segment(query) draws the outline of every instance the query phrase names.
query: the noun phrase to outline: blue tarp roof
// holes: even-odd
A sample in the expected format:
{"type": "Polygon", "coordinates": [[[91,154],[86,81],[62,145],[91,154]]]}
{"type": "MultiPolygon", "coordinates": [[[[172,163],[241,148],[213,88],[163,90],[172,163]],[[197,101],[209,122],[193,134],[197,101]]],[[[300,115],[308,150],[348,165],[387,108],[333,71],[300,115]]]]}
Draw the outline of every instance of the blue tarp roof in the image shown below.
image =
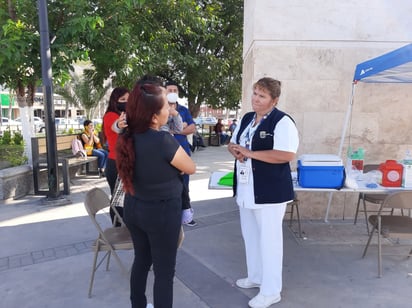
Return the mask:
{"type": "Polygon", "coordinates": [[[405,46],[380,56],[364,62],[357,65],[355,71],[354,82],[358,81],[372,83],[412,83],[412,44],[410,44],[405,46]]]}

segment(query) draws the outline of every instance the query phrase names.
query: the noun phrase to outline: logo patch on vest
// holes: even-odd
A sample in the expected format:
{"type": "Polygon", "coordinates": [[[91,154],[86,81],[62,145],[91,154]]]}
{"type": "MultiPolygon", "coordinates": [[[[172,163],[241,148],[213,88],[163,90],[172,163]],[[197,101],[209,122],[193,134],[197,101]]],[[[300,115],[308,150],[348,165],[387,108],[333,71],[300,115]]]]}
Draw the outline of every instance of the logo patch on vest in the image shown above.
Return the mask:
{"type": "Polygon", "coordinates": [[[260,131],[259,133],[259,137],[262,139],[264,139],[268,136],[272,136],[273,138],[273,134],[268,133],[265,131],[260,131]]]}

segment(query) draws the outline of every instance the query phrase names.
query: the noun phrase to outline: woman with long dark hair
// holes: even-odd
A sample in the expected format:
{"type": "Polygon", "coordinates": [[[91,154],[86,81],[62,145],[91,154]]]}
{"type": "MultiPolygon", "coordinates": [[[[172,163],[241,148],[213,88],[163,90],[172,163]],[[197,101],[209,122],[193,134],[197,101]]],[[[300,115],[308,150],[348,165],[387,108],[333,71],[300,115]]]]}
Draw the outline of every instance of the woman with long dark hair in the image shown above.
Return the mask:
{"type": "MultiPolygon", "coordinates": [[[[129,95],[129,89],[122,87],[115,87],[110,96],[107,109],[103,117],[102,137],[101,144],[107,144],[109,153],[106,165],[105,175],[110,188],[111,195],[113,196],[117,177],[118,175],[116,164],[116,146],[118,135],[127,125],[125,118],[126,105],[129,95]]],[[[115,206],[120,215],[123,216],[123,207],[115,206]]],[[[113,221],[114,217],[114,213],[112,209],[109,210],[113,221]]]]}
{"type": "Polygon", "coordinates": [[[124,118],[125,116],[126,105],[129,95],[129,89],[122,87],[114,88],[110,96],[107,109],[103,117],[103,128],[104,140],[102,140],[102,144],[107,142],[109,153],[106,169],[106,176],[110,189],[111,193],[113,193],[117,177],[116,158],[116,151],[115,149],[117,141],[119,130],[125,126],[124,118]]]}
{"type": "Polygon", "coordinates": [[[124,220],[131,234],[134,245],[135,257],[132,269],[130,282],[132,307],[146,307],[147,301],[145,294],[148,273],[152,263],[154,274],[154,307],[159,308],[172,307],[173,301],[173,280],[175,272],[176,256],[182,216],[182,197],[183,185],[180,173],[193,174],[196,168],[194,163],[184,150],[169,132],[161,131],[160,127],[166,124],[169,116],[169,108],[165,88],[156,83],[140,80],[136,84],[133,90],[130,94],[126,108],[128,126],[118,139],[117,146],[117,168],[125,189],[124,212],[124,220]]]}

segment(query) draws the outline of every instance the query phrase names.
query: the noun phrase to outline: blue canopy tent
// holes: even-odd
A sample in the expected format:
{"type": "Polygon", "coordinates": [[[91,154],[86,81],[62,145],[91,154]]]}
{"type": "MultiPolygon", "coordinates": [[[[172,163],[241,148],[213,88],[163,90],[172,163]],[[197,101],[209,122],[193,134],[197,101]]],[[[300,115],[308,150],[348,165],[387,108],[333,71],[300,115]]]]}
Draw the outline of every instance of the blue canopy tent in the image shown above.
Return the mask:
{"type": "MultiPolygon", "coordinates": [[[[349,105],[346,114],[344,122],[338,154],[341,158],[342,154],[344,141],[352,111],[354,100],[355,87],[358,82],[373,83],[412,83],[412,43],[405,46],[372,59],[358,64],[356,67],[352,85],[352,91],[349,105]]],[[[330,193],[325,217],[325,221],[327,222],[333,193],[330,193]]]]}
{"type": "Polygon", "coordinates": [[[343,148],[343,144],[351,114],[354,100],[355,87],[358,82],[373,83],[412,83],[412,43],[405,46],[372,59],[358,64],[356,67],[352,85],[352,92],[347,112],[345,118],[343,131],[342,132],[338,155],[341,156],[343,148]]]}
{"type": "Polygon", "coordinates": [[[354,83],[361,81],[361,82],[372,83],[412,83],[412,43],[403,47],[373,59],[361,63],[356,66],[354,78],[354,83]]]}

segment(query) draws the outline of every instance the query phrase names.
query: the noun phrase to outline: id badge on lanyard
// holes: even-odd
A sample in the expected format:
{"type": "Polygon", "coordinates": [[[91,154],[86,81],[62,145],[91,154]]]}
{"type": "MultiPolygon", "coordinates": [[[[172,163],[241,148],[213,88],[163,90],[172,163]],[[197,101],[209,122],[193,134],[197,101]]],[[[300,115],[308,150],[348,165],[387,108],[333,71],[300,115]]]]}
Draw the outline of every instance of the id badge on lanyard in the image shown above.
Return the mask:
{"type": "Polygon", "coordinates": [[[238,174],[237,175],[239,183],[246,184],[248,183],[250,169],[247,164],[248,163],[240,163],[239,166],[238,174]]]}
{"type": "MultiPolygon", "coordinates": [[[[248,159],[245,157],[243,162],[239,162],[238,168],[239,167],[238,173],[237,175],[239,183],[246,184],[248,183],[251,164],[251,162],[247,162],[248,159]]],[[[250,125],[248,128],[244,137],[245,139],[245,146],[247,149],[251,149],[251,140],[253,136],[254,130],[252,127],[252,121],[250,125]]]]}

